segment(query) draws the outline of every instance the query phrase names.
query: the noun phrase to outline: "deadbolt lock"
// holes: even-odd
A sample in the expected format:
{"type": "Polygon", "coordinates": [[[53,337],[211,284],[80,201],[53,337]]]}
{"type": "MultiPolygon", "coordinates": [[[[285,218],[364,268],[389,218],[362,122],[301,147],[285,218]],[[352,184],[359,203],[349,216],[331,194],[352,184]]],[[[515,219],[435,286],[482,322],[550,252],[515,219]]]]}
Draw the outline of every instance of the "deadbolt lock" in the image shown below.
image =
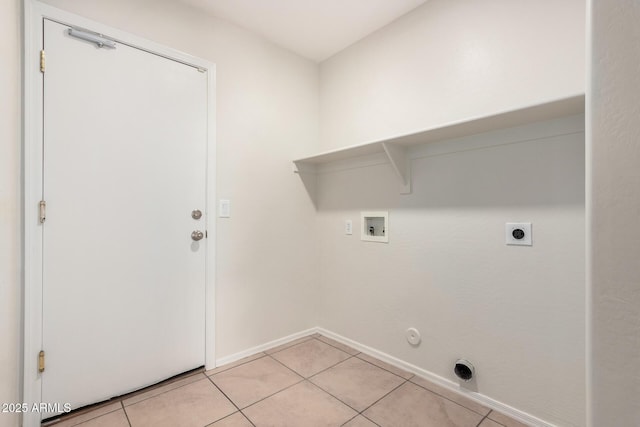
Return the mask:
{"type": "Polygon", "coordinates": [[[192,232],[191,236],[192,240],[197,241],[198,241],[204,238],[204,234],[202,231],[196,230],[192,232]]]}
{"type": "Polygon", "coordinates": [[[202,216],[202,212],[198,209],[196,209],[192,211],[191,215],[193,219],[197,220],[201,218],[202,216]]]}

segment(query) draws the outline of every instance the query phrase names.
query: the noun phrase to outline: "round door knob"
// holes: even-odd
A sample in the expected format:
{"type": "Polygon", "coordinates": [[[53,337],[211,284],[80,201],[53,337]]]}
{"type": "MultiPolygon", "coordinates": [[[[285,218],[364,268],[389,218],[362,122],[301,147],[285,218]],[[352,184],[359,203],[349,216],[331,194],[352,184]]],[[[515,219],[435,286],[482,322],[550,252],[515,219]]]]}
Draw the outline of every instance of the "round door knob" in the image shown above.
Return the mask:
{"type": "Polygon", "coordinates": [[[197,241],[198,241],[204,238],[204,234],[202,231],[196,230],[192,232],[191,236],[192,240],[197,241]]]}
{"type": "Polygon", "coordinates": [[[191,215],[193,219],[198,220],[202,217],[202,212],[198,209],[196,209],[192,211],[191,215]]]}

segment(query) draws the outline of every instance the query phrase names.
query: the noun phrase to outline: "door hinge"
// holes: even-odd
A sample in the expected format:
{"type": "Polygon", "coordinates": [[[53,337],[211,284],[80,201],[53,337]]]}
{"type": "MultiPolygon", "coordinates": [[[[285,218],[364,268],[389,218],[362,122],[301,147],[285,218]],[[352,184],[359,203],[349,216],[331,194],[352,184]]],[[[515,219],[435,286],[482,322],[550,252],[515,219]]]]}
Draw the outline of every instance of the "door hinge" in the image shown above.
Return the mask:
{"type": "Polygon", "coordinates": [[[45,72],[46,66],[46,57],[45,52],[46,51],[42,50],[40,52],[40,70],[43,74],[45,72]]]}
{"type": "Polygon", "coordinates": [[[41,224],[45,222],[46,218],[46,201],[43,200],[39,202],[39,221],[41,224]]]}
{"type": "Polygon", "coordinates": [[[45,371],[45,353],[42,349],[39,353],[38,360],[38,371],[41,373],[45,371]]]}

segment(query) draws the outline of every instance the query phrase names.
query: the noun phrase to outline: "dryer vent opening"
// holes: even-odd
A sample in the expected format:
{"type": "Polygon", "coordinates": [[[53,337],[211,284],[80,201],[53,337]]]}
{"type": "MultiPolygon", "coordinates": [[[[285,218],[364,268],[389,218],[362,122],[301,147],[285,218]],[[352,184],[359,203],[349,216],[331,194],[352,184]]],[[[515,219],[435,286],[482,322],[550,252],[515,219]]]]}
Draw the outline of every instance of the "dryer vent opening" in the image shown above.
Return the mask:
{"type": "Polygon", "coordinates": [[[471,381],[475,373],[475,369],[472,364],[468,360],[460,359],[455,362],[454,372],[457,377],[466,382],[471,381]]]}

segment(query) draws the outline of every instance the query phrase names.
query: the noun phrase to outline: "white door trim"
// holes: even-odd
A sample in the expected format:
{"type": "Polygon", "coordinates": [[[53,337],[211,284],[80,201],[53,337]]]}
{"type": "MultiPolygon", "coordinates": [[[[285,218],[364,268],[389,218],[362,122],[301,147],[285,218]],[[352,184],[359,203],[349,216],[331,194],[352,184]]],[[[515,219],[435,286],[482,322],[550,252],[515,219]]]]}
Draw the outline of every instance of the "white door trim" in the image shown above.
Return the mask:
{"type": "MultiPolygon", "coordinates": [[[[39,52],[42,48],[43,32],[42,19],[47,18],[67,25],[90,29],[106,35],[128,45],[208,71],[207,118],[207,198],[206,215],[209,240],[207,245],[205,303],[205,365],[207,369],[215,368],[215,293],[216,205],[215,168],[216,164],[215,125],[215,64],[90,20],[41,3],[35,0],[24,0],[24,37],[23,62],[24,66],[23,101],[23,150],[24,246],[23,343],[22,383],[23,401],[31,409],[34,403],[41,403],[41,376],[37,370],[37,357],[42,345],[42,251],[43,229],[39,221],[38,204],[42,196],[42,151],[43,125],[42,121],[43,91],[39,52]]],[[[26,427],[40,426],[40,413],[28,411],[23,414],[22,425],[26,427]]],[[[43,402],[48,403],[65,403],[61,402],[43,402]]]]}

